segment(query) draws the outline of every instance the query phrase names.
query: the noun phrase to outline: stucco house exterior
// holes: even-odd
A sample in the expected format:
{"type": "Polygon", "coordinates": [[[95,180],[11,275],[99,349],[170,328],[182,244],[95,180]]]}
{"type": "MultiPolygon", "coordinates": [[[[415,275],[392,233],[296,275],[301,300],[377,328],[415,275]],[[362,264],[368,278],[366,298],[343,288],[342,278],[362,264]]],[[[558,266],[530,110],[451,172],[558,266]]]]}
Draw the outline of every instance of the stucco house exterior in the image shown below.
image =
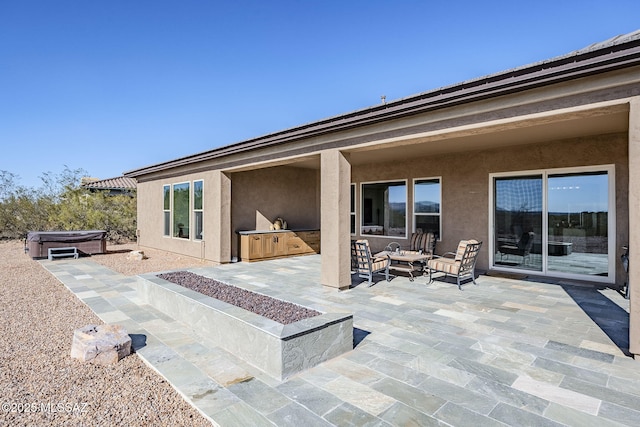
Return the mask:
{"type": "Polygon", "coordinates": [[[223,263],[242,258],[241,231],[267,230],[277,217],[284,218],[292,230],[319,230],[323,285],[343,289],[350,287],[350,240],[367,237],[373,249],[383,249],[390,241],[407,245],[412,232],[418,229],[435,232],[438,237],[436,253],[454,250],[461,239],[474,238],[484,242],[476,267],[481,270],[577,280],[598,285],[621,286],[628,278],[619,259],[627,244],[631,255],[629,274],[631,286],[630,352],[640,355],[640,292],[634,292],[633,284],[640,284],[640,264],[634,263],[633,255],[640,252],[640,230],[640,30],[556,58],[431,91],[215,149],[126,172],[125,176],[137,179],[139,244],[223,263]]]}

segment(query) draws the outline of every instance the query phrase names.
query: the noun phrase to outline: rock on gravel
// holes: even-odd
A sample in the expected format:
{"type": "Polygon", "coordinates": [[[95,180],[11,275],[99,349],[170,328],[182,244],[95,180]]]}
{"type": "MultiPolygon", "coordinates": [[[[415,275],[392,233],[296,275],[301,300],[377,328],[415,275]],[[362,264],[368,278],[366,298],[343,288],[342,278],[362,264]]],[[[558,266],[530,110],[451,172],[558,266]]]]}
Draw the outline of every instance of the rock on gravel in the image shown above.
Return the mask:
{"type": "Polygon", "coordinates": [[[132,342],[131,338],[124,327],[120,325],[86,325],[86,326],[75,330],[72,343],[71,352],[71,357],[79,360],[83,362],[90,362],[104,365],[108,365],[116,363],[123,358],[130,355],[132,342]]]}
{"type": "MultiPolygon", "coordinates": [[[[23,425],[46,426],[68,425],[207,426],[212,425],[193,408],[160,376],[144,364],[135,353],[110,366],[84,364],[69,357],[74,330],[85,325],[102,323],[96,315],[35,261],[24,253],[22,242],[0,242],[0,368],[0,394],[2,405],[0,412],[0,425],[7,426],[23,425]]],[[[164,268],[154,271],[163,271],[175,256],[168,255],[164,268]]],[[[114,257],[126,257],[126,253],[114,253],[114,257]]],[[[146,260],[130,262],[144,264],[146,260]]],[[[109,254],[100,257],[110,258],[109,254]]]]}

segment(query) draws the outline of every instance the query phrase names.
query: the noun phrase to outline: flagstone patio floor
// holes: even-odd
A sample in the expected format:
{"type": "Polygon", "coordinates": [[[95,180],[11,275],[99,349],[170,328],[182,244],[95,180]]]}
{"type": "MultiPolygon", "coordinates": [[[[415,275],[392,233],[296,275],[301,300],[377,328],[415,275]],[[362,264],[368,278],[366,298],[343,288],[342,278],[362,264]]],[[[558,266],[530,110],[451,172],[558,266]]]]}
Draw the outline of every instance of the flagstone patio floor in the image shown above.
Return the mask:
{"type": "Polygon", "coordinates": [[[459,291],[453,282],[437,281],[429,285],[423,276],[411,282],[405,277],[394,277],[389,283],[382,279],[370,288],[354,277],[354,286],[346,291],[320,286],[320,255],[189,269],[196,273],[325,312],[354,313],[354,350],[280,382],[272,378],[197,335],[188,327],[142,302],[130,284],[143,278],[120,275],[88,259],[44,261],[40,262],[107,323],[123,325],[132,336],[136,353],[217,426],[290,426],[385,426],[432,425],[471,426],[640,425],[640,362],[628,356],[629,304],[617,291],[592,284],[511,279],[498,276],[482,276],[459,291]]]}

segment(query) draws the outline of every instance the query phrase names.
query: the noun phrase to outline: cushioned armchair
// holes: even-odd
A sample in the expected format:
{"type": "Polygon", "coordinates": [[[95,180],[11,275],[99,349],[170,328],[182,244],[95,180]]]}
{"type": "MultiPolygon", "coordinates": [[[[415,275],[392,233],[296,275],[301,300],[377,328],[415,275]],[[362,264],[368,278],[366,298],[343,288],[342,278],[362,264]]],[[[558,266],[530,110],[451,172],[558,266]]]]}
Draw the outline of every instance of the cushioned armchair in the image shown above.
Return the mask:
{"type": "Polygon", "coordinates": [[[389,281],[389,257],[377,258],[372,257],[368,240],[358,240],[354,242],[356,258],[356,272],[360,278],[364,278],[368,279],[368,287],[372,286],[373,282],[373,274],[380,274],[384,273],[386,280],[389,281]]]}
{"type": "Polygon", "coordinates": [[[422,254],[429,255],[433,256],[435,251],[436,239],[434,234],[430,232],[424,234],[421,230],[412,234],[410,241],[410,246],[406,253],[415,254],[422,254]]]}
{"type": "Polygon", "coordinates": [[[435,257],[427,262],[427,267],[429,271],[429,283],[433,282],[433,273],[440,272],[445,274],[445,278],[448,274],[457,278],[457,286],[461,291],[461,281],[468,278],[472,279],[473,283],[477,285],[475,281],[475,265],[482,243],[476,240],[463,240],[460,241],[456,252],[449,252],[440,257],[435,257]]]}

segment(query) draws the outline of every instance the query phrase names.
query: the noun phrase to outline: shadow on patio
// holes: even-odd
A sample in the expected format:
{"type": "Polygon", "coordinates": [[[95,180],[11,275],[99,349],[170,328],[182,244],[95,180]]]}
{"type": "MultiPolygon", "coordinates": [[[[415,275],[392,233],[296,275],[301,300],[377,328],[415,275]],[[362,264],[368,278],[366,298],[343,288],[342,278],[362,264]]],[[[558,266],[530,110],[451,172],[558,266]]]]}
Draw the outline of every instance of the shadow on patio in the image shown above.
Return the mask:
{"type": "Polygon", "coordinates": [[[569,285],[563,284],[562,288],[576,303],[611,340],[622,351],[628,356],[632,356],[629,352],[629,312],[613,301],[602,293],[602,290],[609,288],[601,286],[585,286],[569,285]]]}

